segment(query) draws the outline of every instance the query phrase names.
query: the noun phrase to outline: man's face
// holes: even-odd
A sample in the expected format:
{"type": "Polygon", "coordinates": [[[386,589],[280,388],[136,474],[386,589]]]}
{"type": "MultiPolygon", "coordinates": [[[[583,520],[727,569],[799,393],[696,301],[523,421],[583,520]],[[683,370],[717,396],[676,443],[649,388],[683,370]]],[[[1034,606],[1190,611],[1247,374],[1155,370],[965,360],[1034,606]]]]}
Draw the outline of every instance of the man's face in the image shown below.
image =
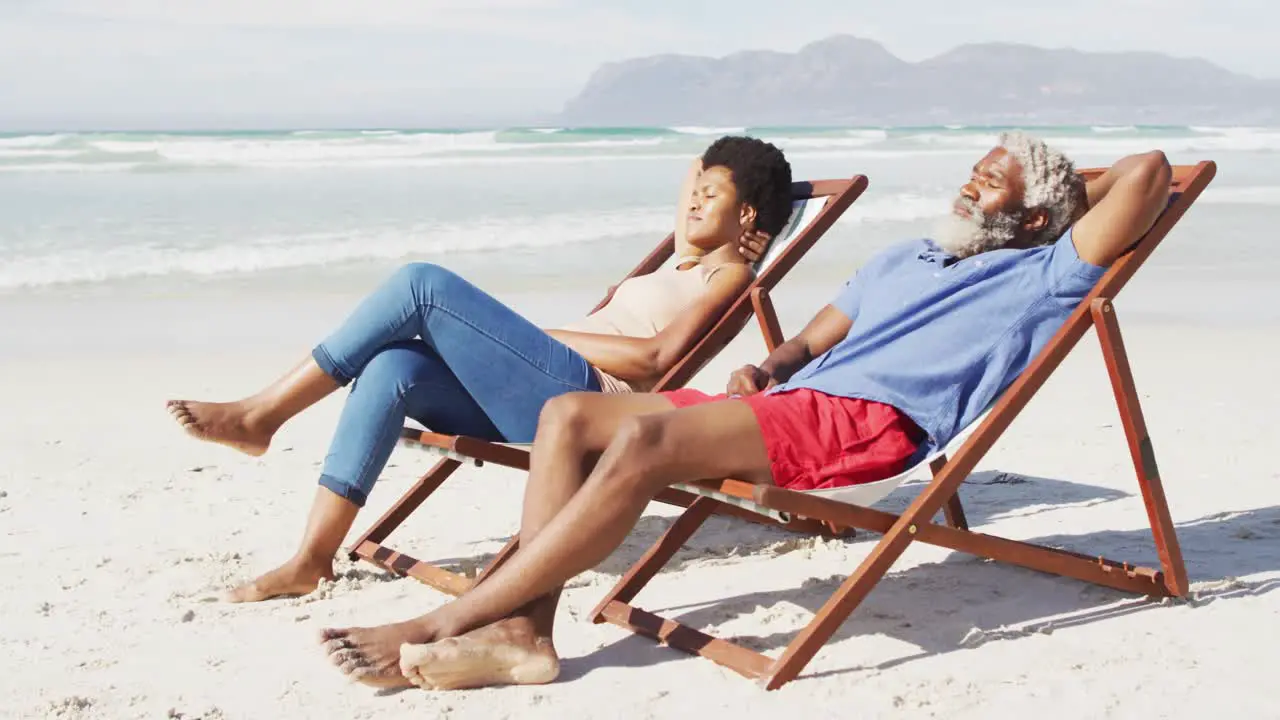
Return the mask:
{"type": "Polygon", "coordinates": [[[975,204],[984,215],[993,216],[1004,213],[1018,212],[1022,211],[1025,190],[1022,169],[1017,160],[1002,147],[997,147],[991,151],[974,166],[969,181],[961,187],[959,196],[953,206],[953,211],[965,218],[972,215],[975,204]]]}
{"type": "Polygon", "coordinates": [[[962,186],[949,214],[942,219],[935,231],[935,241],[945,250],[959,257],[964,257],[1006,246],[1015,241],[1022,233],[1025,189],[1021,164],[1001,146],[991,151],[975,165],[969,180],[962,186]]]}

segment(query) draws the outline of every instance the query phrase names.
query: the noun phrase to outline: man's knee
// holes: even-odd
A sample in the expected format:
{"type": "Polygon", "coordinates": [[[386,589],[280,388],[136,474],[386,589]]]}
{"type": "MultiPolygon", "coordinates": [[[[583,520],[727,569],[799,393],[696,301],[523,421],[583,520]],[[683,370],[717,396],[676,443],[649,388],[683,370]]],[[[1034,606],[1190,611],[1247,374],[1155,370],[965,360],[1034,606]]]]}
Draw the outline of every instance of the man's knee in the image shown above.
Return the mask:
{"type": "Polygon", "coordinates": [[[592,420],[590,407],[591,393],[582,393],[574,392],[553,397],[544,404],[539,415],[538,434],[552,433],[559,434],[563,433],[579,437],[592,420]]]}
{"type": "Polygon", "coordinates": [[[648,486],[658,479],[656,471],[671,458],[670,414],[658,414],[630,417],[620,423],[610,446],[610,452],[616,452],[616,477],[613,482],[648,491],[648,486]]]}
{"type": "Polygon", "coordinates": [[[653,452],[660,451],[665,442],[668,424],[666,414],[636,416],[627,418],[620,423],[615,435],[615,442],[619,443],[622,447],[632,452],[653,452]]]}

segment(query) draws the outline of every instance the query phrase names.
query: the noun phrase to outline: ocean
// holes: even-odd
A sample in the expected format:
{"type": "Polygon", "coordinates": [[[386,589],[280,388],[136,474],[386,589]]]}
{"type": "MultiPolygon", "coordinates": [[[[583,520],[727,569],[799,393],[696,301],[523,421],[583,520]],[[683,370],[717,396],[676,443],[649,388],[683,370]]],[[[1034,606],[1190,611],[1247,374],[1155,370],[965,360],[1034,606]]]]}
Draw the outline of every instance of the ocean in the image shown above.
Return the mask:
{"type": "MultiPolygon", "coordinates": [[[[816,272],[846,275],[867,255],[890,241],[921,234],[951,201],[971,166],[995,141],[1002,128],[941,126],[884,128],[722,128],[700,127],[593,129],[552,128],[242,132],[30,133],[0,135],[0,294],[12,296],[153,281],[173,286],[322,270],[332,272],[425,260],[458,267],[501,266],[513,277],[561,278],[567,282],[624,271],[671,228],[679,181],[688,162],[720,134],[745,133],[775,142],[788,153],[797,180],[867,174],[871,187],[816,251],[816,272]]],[[[1238,290],[1240,282],[1266,282],[1256,255],[1269,247],[1280,218],[1280,127],[1031,127],[1085,166],[1104,165],[1124,154],[1161,147],[1176,164],[1214,158],[1220,169],[1214,185],[1184,223],[1196,229],[1192,240],[1173,239],[1156,256],[1167,270],[1222,280],[1238,290]]]]}

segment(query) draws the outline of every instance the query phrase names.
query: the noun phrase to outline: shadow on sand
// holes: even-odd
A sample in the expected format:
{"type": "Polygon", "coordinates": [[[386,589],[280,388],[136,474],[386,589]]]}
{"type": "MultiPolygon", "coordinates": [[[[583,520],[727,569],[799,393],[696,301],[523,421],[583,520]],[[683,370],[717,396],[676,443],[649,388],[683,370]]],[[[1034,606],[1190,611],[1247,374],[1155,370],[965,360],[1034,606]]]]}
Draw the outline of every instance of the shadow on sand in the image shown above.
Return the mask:
{"type": "MultiPolygon", "coordinates": [[[[882,635],[910,643],[919,651],[879,663],[815,673],[812,677],[891,668],[900,664],[997,640],[1043,633],[1168,606],[1199,607],[1211,602],[1268,593],[1280,585],[1280,579],[1241,581],[1235,578],[1280,570],[1280,505],[1235,512],[1219,513],[1176,525],[1192,586],[1190,599],[1157,601],[1090,584],[954,553],[944,560],[889,573],[833,636],[830,643],[861,636],[882,635]]],[[[964,486],[965,505],[972,525],[1011,514],[1040,513],[1063,505],[1109,502],[1126,496],[1116,491],[1043,478],[983,472],[964,486]]],[[[695,628],[714,627],[779,603],[789,603],[815,613],[845,579],[844,575],[809,579],[799,587],[714,599],[694,605],[650,609],[695,628]]],[[[1042,536],[1028,541],[1159,567],[1149,528],[1133,530],[1042,536]]],[[[565,661],[564,679],[581,676],[597,667],[644,666],[685,657],[644,637],[628,636],[588,656],[565,661]]],[[[782,649],[796,634],[791,631],[765,635],[726,638],[767,654],[782,649]]],[[[766,547],[786,534],[763,528],[743,528],[762,539],[741,549],[766,547]]],[[[915,494],[887,498],[883,505],[896,512],[915,494]]],[[[854,541],[869,544],[880,536],[866,532],[854,541]]],[[[617,558],[616,568],[635,558],[617,558]]],[[[645,608],[643,592],[636,603],[645,608]]]]}

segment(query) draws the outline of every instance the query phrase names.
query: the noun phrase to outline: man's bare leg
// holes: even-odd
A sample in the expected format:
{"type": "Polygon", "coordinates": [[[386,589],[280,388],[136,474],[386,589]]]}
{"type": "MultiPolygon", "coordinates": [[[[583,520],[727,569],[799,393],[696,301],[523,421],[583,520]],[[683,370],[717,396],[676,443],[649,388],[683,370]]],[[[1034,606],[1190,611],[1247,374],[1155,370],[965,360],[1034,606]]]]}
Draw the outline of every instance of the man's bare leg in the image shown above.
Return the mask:
{"type": "Polygon", "coordinates": [[[288,373],[256,394],[238,401],[223,403],[171,400],[166,403],[167,410],[189,434],[198,439],[223,444],[253,456],[259,456],[265,453],[275,432],[290,418],[327,396],[339,387],[338,383],[320,368],[312,358],[307,358],[288,373]]]}
{"type": "MultiPolygon", "coordinates": [[[[595,458],[605,449],[621,423],[634,416],[672,410],[671,402],[656,394],[612,395],[597,393],[574,393],[553,399],[544,408],[535,440],[525,504],[525,522],[540,527],[553,511],[563,506],[584,481],[595,458]]],[[[414,647],[453,635],[426,616],[404,622],[375,628],[325,629],[320,638],[332,661],[354,679],[380,687],[408,686],[410,682],[400,670],[401,646],[414,647]]],[[[519,669],[530,663],[541,668],[531,676],[544,677],[548,665],[558,672],[558,662],[549,641],[551,632],[549,619],[535,624],[534,619],[554,617],[554,599],[538,614],[531,605],[529,615],[515,618],[509,623],[489,629],[483,636],[492,642],[501,639],[514,650],[505,653],[503,665],[520,677],[531,678],[530,672],[519,669]]],[[[467,647],[477,646],[474,637],[463,643],[467,647]]],[[[526,534],[522,528],[521,543],[526,534]]]]}
{"type": "MultiPolygon", "coordinates": [[[[626,420],[579,491],[561,505],[529,501],[531,533],[521,528],[521,550],[484,582],[459,599],[425,617],[454,634],[476,628],[459,638],[402,649],[401,671],[417,685],[432,689],[449,689],[498,684],[550,682],[559,670],[550,641],[551,617],[560,588],[567,579],[598,564],[621,543],[651,499],[665,486],[678,482],[729,476],[749,482],[770,483],[769,459],[753,412],[744,402],[726,401],[626,420]]],[[[545,487],[541,484],[526,491],[529,496],[545,487]]]]}
{"type": "Polygon", "coordinates": [[[357,505],[326,488],[319,487],[313,502],[301,544],[295,555],[281,566],[227,592],[222,599],[232,603],[256,602],[278,597],[303,595],[314,591],[321,581],[334,579],[333,560],[360,509],[357,505]]]}

